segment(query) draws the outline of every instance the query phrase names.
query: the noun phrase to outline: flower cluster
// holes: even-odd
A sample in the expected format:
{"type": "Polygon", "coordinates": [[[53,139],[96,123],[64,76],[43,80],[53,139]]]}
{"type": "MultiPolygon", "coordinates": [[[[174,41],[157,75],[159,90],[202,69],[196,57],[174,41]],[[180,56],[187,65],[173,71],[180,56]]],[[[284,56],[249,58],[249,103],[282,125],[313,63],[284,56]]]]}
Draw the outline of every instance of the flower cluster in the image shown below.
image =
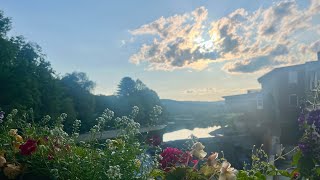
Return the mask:
{"type": "MultiPolygon", "coordinates": [[[[299,176],[296,176],[296,179],[304,178],[309,179],[320,179],[320,169],[318,166],[320,163],[320,110],[318,100],[319,102],[319,88],[317,88],[317,91],[315,91],[313,102],[309,101],[309,107],[304,107],[298,119],[298,122],[300,126],[301,130],[303,130],[303,134],[298,144],[299,150],[295,155],[295,161],[292,163],[298,167],[293,171],[299,174],[299,176]]],[[[295,176],[292,177],[295,178],[295,176]]]]}
{"type": "Polygon", "coordinates": [[[30,139],[28,139],[25,143],[19,146],[20,151],[22,155],[26,155],[26,156],[30,155],[36,151],[37,149],[37,141],[30,139]]]}
{"type": "MultiPolygon", "coordinates": [[[[67,116],[63,114],[56,119],[51,120],[51,116],[46,116],[42,119],[41,124],[35,123],[30,119],[26,119],[28,116],[15,110],[4,118],[4,113],[0,113],[0,119],[6,118],[0,125],[0,179],[4,176],[9,179],[17,179],[23,177],[27,174],[36,178],[38,176],[48,179],[135,179],[141,177],[148,177],[148,173],[158,164],[149,163],[148,167],[149,171],[141,171],[142,166],[146,165],[145,160],[138,158],[147,152],[146,147],[140,143],[137,135],[140,125],[133,120],[132,116],[124,117],[113,119],[114,113],[109,110],[105,110],[101,116],[97,118],[96,126],[93,127],[90,135],[90,139],[82,139],[78,135],[81,124],[81,120],[75,120],[73,126],[73,130],[70,135],[64,131],[63,123],[67,116]],[[117,124],[121,134],[113,139],[108,139],[105,144],[99,138],[97,133],[102,131],[109,120],[113,124],[117,124]]],[[[138,108],[134,108],[133,113],[138,113],[138,108]]]]}
{"type": "Polygon", "coordinates": [[[218,159],[218,153],[214,152],[207,158],[205,158],[207,154],[204,150],[205,146],[199,142],[193,144],[190,150],[185,152],[181,150],[176,148],[168,147],[160,154],[162,158],[160,160],[160,164],[162,169],[166,172],[168,176],[172,176],[177,177],[184,179],[189,179],[186,177],[193,177],[197,179],[208,179],[231,180],[235,180],[237,172],[234,168],[232,168],[230,163],[223,159],[218,159]],[[202,164],[200,168],[197,167],[198,163],[206,159],[206,163],[202,164]],[[183,175],[181,176],[182,171],[183,175]]]}
{"type": "MultiPolygon", "coordinates": [[[[5,176],[9,179],[16,179],[22,172],[22,168],[21,166],[11,162],[8,162],[6,158],[4,153],[1,153],[0,156],[0,169],[4,168],[3,169],[3,172],[5,176]]],[[[8,133],[9,136],[13,139],[12,144],[12,148],[16,153],[21,146],[22,146],[21,143],[23,143],[23,137],[18,134],[18,130],[16,129],[10,129],[8,133]]],[[[21,154],[24,152],[20,151],[21,154]]]]}
{"type": "Polygon", "coordinates": [[[120,166],[118,165],[114,166],[110,166],[108,171],[107,172],[108,177],[111,179],[121,179],[122,174],[121,173],[120,166]]]}
{"type": "Polygon", "coordinates": [[[180,157],[183,152],[180,150],[176,148],[172,148],[168,147],[160,154],[162,159],[160,161],[162,168],[165,169],[169,167],[171,167],[177,163],[180,157]]]}
{"type": "Polygon", "coordinates": [[[320,156],[319,152],[320,148],[320,109],[316,109],[301,115],[298,119],[300,126],[304,131],[304,133],[298,145],[301,151],[304,155],[309,155],[314,157],[317,162],[320,162],[320,156]]]}

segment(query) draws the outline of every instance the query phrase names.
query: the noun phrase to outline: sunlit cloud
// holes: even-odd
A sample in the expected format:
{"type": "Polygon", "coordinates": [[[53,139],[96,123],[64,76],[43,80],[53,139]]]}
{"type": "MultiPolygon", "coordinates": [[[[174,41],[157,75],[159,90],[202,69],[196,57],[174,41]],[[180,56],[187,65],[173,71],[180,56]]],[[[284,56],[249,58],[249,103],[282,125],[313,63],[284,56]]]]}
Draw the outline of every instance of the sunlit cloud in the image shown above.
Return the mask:
{"type": "Polygon", "coordinates": [[[208,20],[208,10],[204,7],[197,8],[192,13],[179,14],[169,17],[162,17],[152,22],[130,31],[136,42],[140,42],[141,45],[138,51],[130,57],[130,62],[137,64],[146,64],[148,70],[165,70],[169,71],[183,68],[199,70],[206,69],[210,63],[225,61],[225,64],[222,69],[227,72],[232,73],[251,73],[268,70],[275,67],[300,63],[309,60],[310,54],[320,50],[319,45],[320,36],[318,27],[320,22],[320,2],[317,0],[311,0],[307,8],[299,7],[296,1],[282,1],[264,9],[261,8],[253,12],[249,12],[242,8],[238,9],[226,16],[214,21],[208,20]],[[145,41],[146,38],[152,41],[145,41]]]}
{"type": "Polygon", "coordinates": [[[212,87],[208,87],[204,88],[195,88],[187,89],[181,92],[185,95],[200,96],[209,96],[207,95],[220,97],[223,95],[232,95],[242,93],[247,93],[247,90],[250,89],[259,89],[259,87],[243,88],[219,88],[212,87]]]}

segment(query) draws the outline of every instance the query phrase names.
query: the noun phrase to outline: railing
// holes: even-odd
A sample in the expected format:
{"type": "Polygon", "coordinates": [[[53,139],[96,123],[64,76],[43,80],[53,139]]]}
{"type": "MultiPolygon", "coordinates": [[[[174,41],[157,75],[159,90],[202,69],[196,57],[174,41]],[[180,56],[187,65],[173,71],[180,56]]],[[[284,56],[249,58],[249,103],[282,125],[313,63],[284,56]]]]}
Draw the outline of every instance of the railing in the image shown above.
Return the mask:
{"type": "MultiPolygon", "coordinates": [[[[95,138],[102,140],[105,139],[109,139],[117,137],[117,136],[120,132],[120,130],[110,130],[108,131],[103,131],[101,135],[101,133],[96,134],[95,138]]],[[[167,126],[165,125],[157,125],[155,126],[143,127],[139,129],[140,134],[141,133],[144,133],[154,131],[158,131],[163,129],[167,126]]],[[[86,133],[79,135],[79,141],[89,141],[91,137],[91,133],[86,133]]]]}

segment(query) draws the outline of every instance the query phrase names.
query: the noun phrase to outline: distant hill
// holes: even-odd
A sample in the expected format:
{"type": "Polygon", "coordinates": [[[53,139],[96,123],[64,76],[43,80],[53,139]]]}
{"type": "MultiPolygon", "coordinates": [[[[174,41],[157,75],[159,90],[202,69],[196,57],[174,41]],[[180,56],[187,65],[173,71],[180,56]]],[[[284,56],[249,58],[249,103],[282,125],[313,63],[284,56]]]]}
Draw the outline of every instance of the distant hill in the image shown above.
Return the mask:
{"type": "Polygon", "coordinates": [[[167,99],[162,99],[161,102],[168,122],[173,123],[169,131],[173,131],[179,129],[185,128],[192,129],[196,127],[206,127],[216,125],[220,125],[225,119],[224,117],[226,113],[224,101],[209,102],[195,101],[178,101],[167,99]]]}
{"type": "Polygon", "coordinates": [[[171,116],[184,115],[193,115],[191,116],[209,114],[207,115],[219,114],[225,112],[225,110],[224,101],[207,102],[203,101],[179,101],[167,99],[161,99],[161,102],[165,109],[171,116]]]}

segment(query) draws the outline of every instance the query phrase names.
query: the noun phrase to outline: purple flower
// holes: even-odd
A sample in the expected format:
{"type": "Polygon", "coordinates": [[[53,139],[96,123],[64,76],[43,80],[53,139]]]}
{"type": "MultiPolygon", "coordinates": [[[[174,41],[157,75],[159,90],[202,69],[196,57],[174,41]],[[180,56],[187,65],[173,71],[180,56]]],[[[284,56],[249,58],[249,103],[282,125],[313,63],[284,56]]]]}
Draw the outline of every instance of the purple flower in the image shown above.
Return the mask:
{"type": "Polygon", "coordinates": [[[298,119],[299,124],[302,125],[305,121],[305,115],[302,113],[301,113],[298,119]]]}
{"type": "Polygon", "coordinates": [[[310,150],[310,149],[308,145],[304,143],[299,143],[298,145],[300,150],[301,150],[303,154],[305,154],[311,151],[310,150]]]}
{"type": "Polygon", "coordinates": [[[319,124],[320,120],[320,111],[319,109],[317,110],[311,111],[308,116],[307,119],[307,123],[310,125],[314,124],[312,123],[319,124]]]}

